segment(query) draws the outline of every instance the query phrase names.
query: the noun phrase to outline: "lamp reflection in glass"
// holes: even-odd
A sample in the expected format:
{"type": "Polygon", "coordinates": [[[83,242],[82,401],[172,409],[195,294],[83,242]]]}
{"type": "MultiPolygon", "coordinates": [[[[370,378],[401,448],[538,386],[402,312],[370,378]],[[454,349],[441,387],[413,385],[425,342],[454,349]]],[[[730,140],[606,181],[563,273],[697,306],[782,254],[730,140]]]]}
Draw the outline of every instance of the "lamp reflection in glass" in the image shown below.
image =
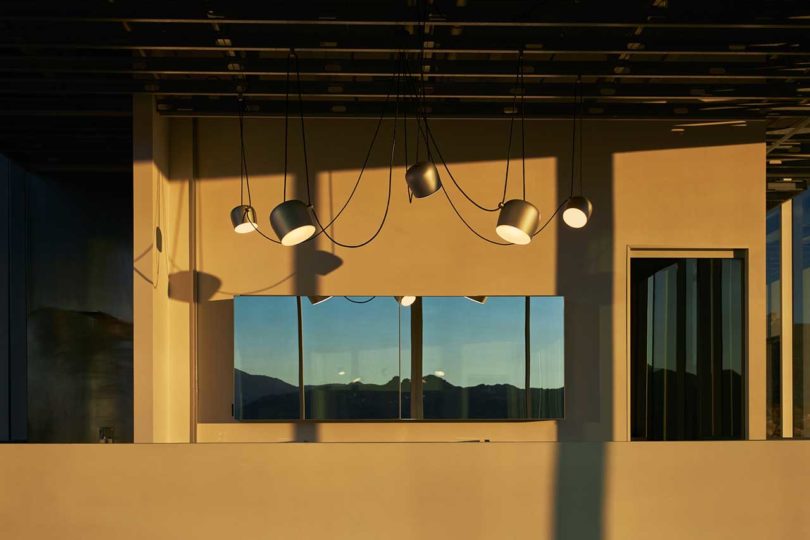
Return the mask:
{"type": "Polygon", "coordinates": [[[294,246],[303,242],[312,237],[316,230],[312,217],[307,206],[301,200],[290,200],[280,204],[274,208],[270,215],[271,224],[282,245],[287,246],[294,246]]]}
{"type": "Polygon", "coordinates": [[[496,233],[504,240],[510,243],[520,245],[525,245],[530,243],[532,236],[536,231],[539,225],[540,214],[537,208],[529,202],[518,199],[514,199],[506,202],[503,206],[500,211],[496,228],[496,233]]]}
{"type": "Polygon", "coordinates": [[[417,296],[394,296],[395,300],[403,307],[408,307],[412,305],[416,300],[417,296]]]}
{"type": "Polygon", "coordinates": [[[563,214],[563,220],[569,227],[578,229],[583,227],[587,224],[592,213],[593,207],[589,199],[583,196],[576,196],[570,198],[567,202],[563,214]]]}
{"type": "Polygon", "coordinates": [[[249,205],[239,205],[232,209],[230,216],[232,224],[236,233],[244,234],[252,232],[259,227],[256,222],[255,209],[249,205]]]}
{"type": "Polygon", "coordinates": [[[441,180],[436,166],[431,161],[423,161],[413,164],[406,172],[406,181],[410,190],[415,198],[424,198],[438,191],[441,187],[441,180]]]}

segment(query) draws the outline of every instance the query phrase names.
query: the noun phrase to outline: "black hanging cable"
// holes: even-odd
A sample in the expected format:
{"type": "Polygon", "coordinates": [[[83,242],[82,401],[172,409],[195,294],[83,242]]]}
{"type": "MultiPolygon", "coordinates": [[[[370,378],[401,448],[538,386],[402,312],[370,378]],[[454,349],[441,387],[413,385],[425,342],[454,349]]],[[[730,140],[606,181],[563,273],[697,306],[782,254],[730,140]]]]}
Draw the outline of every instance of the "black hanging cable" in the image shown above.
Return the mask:
{"type": "Polygon", "coordinates": [[[579,135],[579,169],[578,173],[579,187],[579,195],[582,195],[583,191],[582,185],[583,171],[583,146],[582,141],[583,135],[584,97],[581,87],[580,77],[578,75],[577,82],[580,88],[579,95],[580,96],[579,127],[578,131],[579,135]]]}
{"type": "Polygon", "coordinates": [[[246,148],[244,134],[244,101],[241,102],[239,121],[240,136],[241,170],[243,175],[245,190],[247,194],[248,201],[248,205],[252,207],[252,199],[246,153],[246,148]]]}
{"type": "MultiPolygon", "coordinates": [[[[450,169],[432,132],[428,123],[426,121],[424,130],[417,116],[417,125],[418,129],[417,138],[421,133],[425,138],[430,140],[431,145],[448,176],[459,191],[468,201],[479,209],[486,212],[496,212],[500,210],[501,205],[499,204],[494,207],[486,207],[476,201],[463,189],[454,176],[450,169]]],[[[418,99],[418,91],[414,82],[412,72],[409,65],[406,60],[406,81],[410,84],[415,97],[414,99],[418,99]]]]}
{"type": "Polygon", "coordinates": [[[284,162],[283,166],[284,170],[283,183],[283,202],[286,202],[287,198],[287,186],[288,164],[288,135],[289,113],[289,90],[290,68],[290,59],[293,53],[291,49],[287,56],[286,65],[285,92],[284,125],[284,162]]]}
{"type": "Polygon", "coordinates": [[[567,202],[567,199],[564,199],[559,205],[551,215],[541,227],[535,232],[530,236],[534,237],[541,233],[550,223],[564,206],[567,202]]]}
{"type": "MultiPolygon", "coordinates": [[[[395,107],[392,142],[390,156],[388,182],[388,190],[385,210],[379,226],[369,239],[357,244],[351,244],[343,243],[335,239],[326,229],[322,224],[313,205],[310,203],[310,209],[315,220],[320,229],[319,234],[322,233],[331,241],[338,246],[351,249],[363,247],[375,240],[384,227],[389,213],[392,189],[392,177],[396,146],[398,118],[399,92],[399,70],[397,69],[394,74],[392,85],[396,91],[395,98],[395,107]]],[[[310,180],[308,172],[308,167],[305,166],[305,175],[308,197],[310,194],[310,180]]],[[[305,141],[303,110],[301,108],[301,116],[302,136],[305,141]]],[[[303,148],[305,163],[307,160],[306,145],[304,143],[303,148]]],[[[296,61],[296,76],[300,79],[298,67],[298,63],[296,61]]],[[[300,84],[299,86],[299,98],[300,96],[300,84]]],[[[370,147],[369,156],[371,151],[370,147]]]]}
{"type": "MultiPolygon", "coordinates": [[[[425,78],[424,79],[425,65],[425,52],[424,48],[426,32],[426,7],[420,10],[422,3],[417,0],[417,15],[419,23],[419,33],[420,41],[419,48],[420,52],[419,57],[419,80],[420,84],[418,90],[419,107],[418,112],[420,113],[417,118],[417,122],[422,121],[426,123],[427,114],[426,105],[425,78]]],[[[423,136],[423,142],[425,146],[428,161],[430,161],[430,148],[427,138],[423,136]]],[[[417,150],[418,148],[418,137],[417,139],[417,150]]]]}
{"type": "MultiPolygon", "coordinates": [[[[244,131],[244,102],[243,97],[240,93],[238,100],[239,100],[239,111],[238,115],[240,139],[240,182],[244,183],[247,191],[248,199],[248,205],[252,206],[252,201],[246,153],[244,131]]],[[[267,235],[259,229],[258,225],[251,220],[248,220],[254,230],[262,237],[276,244],[281,244],[279,241],[267,235]]],[[[244,199],[241,204],[244,205],[244,199]]]]}
{"type": "Polygon", "coordinates": [[[470,231],[481,239],[491,244],[503,246],[513,245],[510,243],[501,242],[492,240],[484,236],[475,230],[464,218],[457,208],[448,194],[446,190],[441,190],[444,194],[448,202],[455,213],[460,220],[470,231]]]}
{"type": "Polygon", "coordinates": [[[372,296],[364,300],[355,300],[350,297],[346,296],[343,298],[350,302],[356,304],[365,304],[370,302],[376,298],[376,296],[372,296]]]}
{"type": "Polygon", "coordinates": [[[525,83],[522,63],[523,51],[521,50],[519,54],[519,88],[521,99],[520,114],[521,112],[521,151],[522,173],[522,199],[526,201],[526,172],[525,159],[526,155],[525,148],[525,83]]]}
{"type": "MultiPolygon", "coordinates": [[[[513,134],[514,119],[517,114],[518,94],[521,90],[520,89],[522,54],[522,50],[518,55],[516,78],[516,84],[518,85],[518,89],[513,99],[513,102],[511,114],[509,122],[509,129],[508,142],[506,156],[505,175],[502,199],[500,204],[501,208],[506,201],[508,185],[511,153],[513,134]]],[[[525,198],[525,187],[524,189],[524,200],[525,198]]]]}
{"type": "MultiPolygon", "coordinates": [[[[360,170],[356,181],[348,197],[340,209],[330,221],[320,230],[306,241],[310,241],[315,238],[323,232],[323,228],[328,228],[333,225],[346,209],[352,200],[362,180],[370,158],[370,156],[378,136],[385,113],[386,105],[390,99],[391,92],[389,91],[385,98],[384,105],[372,136],[371,142],[360,170]]],[[[254,224],[254,228],[262,237],[276,244],[280,244],[279,241],[265,234],[254,224]]]]}
{"type": "Polygon", "coordinates": [[[577,113],[579,105],[578,90],[579,92],[579,77],[578,77],[574,87],[574,100],[575,100],[572,125],[571,159],[570,184],[570,197],[574,197],[574,186],[576,158],[577,125],[577,113]]]}
{"type": "Polygon", "coordinates": [[[308,163],[308,157],[304,121],[303,96],[300,75],[300,67],[299,60],[294,50],[290,50],[294,60],[295,60],[297,88],[299,109],[300,126],[302,141],[302,149],[304,161],[306,191],[307,199],[307,206],[312,207],[312,202],[308,163]]]}
{"type": "MultiPolygon", "coordinates": [[[[409,153],[408,152],[408,111],[407,102],[402,102],[403,116],[403,136],[404,158],[403,165],[404,163],[404,170],[407,171],[409,167],[408,162],[409,153]]],[[[402,67],[406,61],[404,52],[402,52],[399,57],[400,63],[400,76],[402,76],[403,69],[402,67]]],[[[409,186],[406,181],[405,186],[407,192],[409,204],[413,202],[413,194],[409,186]]],[[[418,138],[417,140],[417,149],[418,147],[418,138]]],[[[418,136],[418,130],[417,132],[417,138],[418,136]]]]}
{"type": "Polygon", "coordinates": [[[241,93],[237,97],[239,134],[240,140],[240,206],[244,206],[244,195],[245,183],[244,179],[245,175],[245,156],[244,145],[243,122],[243,98],[241,93]]]}

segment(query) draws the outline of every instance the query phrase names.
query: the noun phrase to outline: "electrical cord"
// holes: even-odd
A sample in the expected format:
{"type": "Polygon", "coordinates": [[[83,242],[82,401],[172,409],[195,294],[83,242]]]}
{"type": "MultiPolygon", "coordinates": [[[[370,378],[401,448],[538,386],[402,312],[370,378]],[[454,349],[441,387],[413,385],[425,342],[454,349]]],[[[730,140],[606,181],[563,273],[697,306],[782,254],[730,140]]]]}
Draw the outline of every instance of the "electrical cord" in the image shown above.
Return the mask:
{"type": "Polygon", "coordinates": [[[365,304],[370,302],[376,298],[376,296],[372,296],[364,300],[355,300],[347,296],[344,296],[344,300],[345,299],[350,302],[356,304],[365,304]]]}
{"type": "MultiPolygon", "coordinates": [[[[386,223],[390,208],[392,185],[393,164],[395,155],[397,135],[397,122],[398,118],[400,69],[397,69],[392,82],[397,94],[395,101],[395,107],[392,142],[389,165],[388,190],[384,214],[378,227],[371,237],[364,241],[356,244],[351,244],[340,242],[329,233],[321,222],[314,207],[311,203],[311,196],[310,179],[307,165],[305,165],[305,177],[307,189],[308,202],[313,216],[320,229],[319,234],[321,233],[337,246],[352,249],[359,248],[369,244],[377,238],[386,223]]],[[[302,136],[302,146],[305,164],[308,162],[304,124],[303,107],[300,107],[300,113],[302,136]]],[[[300,71],[296,57],[296,77],[298,82],[299,98],[299,104],[301,98],[300,71]]],[[[384,110],[378,123],[377,131],[384,115],[384,110]]],[[[369,149],[366,160],[368,161],[373,145],[369,149]]],[[[327,227],[334,223],[334,219],[327,226],[327,227]]],[[[376,130],[374,139],[376,140],[376,130]]]]}
{"type": "MultiPolygon", "coordinates": [[[[424,131],[417,116],[417,126],[426,141],[429,139],[432,147],[441,162],[444,169],[457,189],[468,201],[479,209],[486,212],[498,212],[503,204],[499,204],[492,208],[484,206],[472,198],[461,186],[452,173],[445,159],[442,154],[439,146],[430,128],[427,118],[424,119],[425,127],[424,131]]],[[[406,63],[407,79],[410,83],[414,93],[418,92],[413,81],[413,75],[407,62],[406,63]]]]}

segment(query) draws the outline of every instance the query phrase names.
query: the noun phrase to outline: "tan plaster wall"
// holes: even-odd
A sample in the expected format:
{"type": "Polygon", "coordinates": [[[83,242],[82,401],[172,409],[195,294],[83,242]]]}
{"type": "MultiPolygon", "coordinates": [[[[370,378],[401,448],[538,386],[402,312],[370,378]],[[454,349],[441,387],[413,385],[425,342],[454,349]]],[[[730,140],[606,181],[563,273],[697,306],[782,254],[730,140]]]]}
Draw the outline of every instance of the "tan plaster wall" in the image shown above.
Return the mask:
{"type": "MultiPolygon", "coordinates": [[[[324,238],[293,249],[283,248],[254,235],[236,235],[229,226],[228,211],[239,202],[238,130],[235,119],[198,119],[198,169],[196,182],[198,299],[198,435],[200,441],[367,440],[627,440],[628,434],[626,311],[628,248],[642,246],[688,249],[742,249],[748,260],[748,364],[749,438],[764,438],[764,166],[763,125],[698,127],[680,134],[671,132],[672,123],[655,121],[590,121],[585,124],[584,190],[596,205],[592,221],[585,230],[571,231],[554,221],[528,246],[492,246],[476,238],[457,220],[442,193],[408,204],[401,158],[395,163],[389,220],[377,241],[356,251],[334,246],[324,238]],[[559,422],[449,424],[351,423],[314,425],[306,428],[292,424],[237,424],[229,418],[232,395],[232,300],[236,294],[439,295],[490,294],[564,295],[566,300],[566,419],[559,422]]],[[[309,166],[315,205],[324,220],[328,220],[342,205],[353,186],[374,127],[373,120],[312,120],[308,121],[309,166]]],[[[460,184],[476,199],[492,207],[499,201],[503,183],[506,122],[497,121],[436,120],[433,125],[443,153],[460,184]]],[[[527,194],[546,219],[567,191],[570,168],[570,122],[537,120],[527,122],[527,194]]],[[[247,119],[247,152],[253,200],[263,231],[272,235],[267,216],[282,195],[283,129],[280,119],[247,119]]],[[[375,230],[387,197],[391,123],[386,121],[355,199],[331,231],[341,242],[360,242],[375,230]]],[[[470,223],[493,240],[496,215],[474,209],[441,171],[447,191],[470,223]]],[[[289,195],[305,199],[304,171],[296,122],[291,123],[289,195]]],[[[512,161],[509,199],[520,195],[519,161],[512,161]]],[[[181,170],[190,160],[189,152],[171,152],[171,170],[181,170]]],[[[171,120],[173,126],[190,120],[171,120]]]]}
{"type": "Polygon", "coordinates": [[[170,445],[0,445],[0,530],[4,538],[156,538],[352,538],[574,538],[639,539],[728,538],[743,539],[810,537],[810,514],[806,510],[806,494],[810,479],[810,445],[801,441],[645,443],[226,444],[170,445]]]}

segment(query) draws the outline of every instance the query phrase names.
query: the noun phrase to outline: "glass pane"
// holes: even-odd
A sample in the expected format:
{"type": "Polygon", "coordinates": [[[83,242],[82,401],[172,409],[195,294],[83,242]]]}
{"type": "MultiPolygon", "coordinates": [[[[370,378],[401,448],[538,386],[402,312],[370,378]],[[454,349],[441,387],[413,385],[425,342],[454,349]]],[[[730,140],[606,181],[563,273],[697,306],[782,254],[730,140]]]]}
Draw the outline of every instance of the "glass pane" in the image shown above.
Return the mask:
{"type": "Polygon", "coordinates": [[[299,393],[297,301],[297,297],[235,297],[234,302],[234,368],[235,385],[234,418],[239,419],[300,419],[299,393]]]}
{"type": "Polygon", "coordinates": [[[411,309],[399,309],[399,325],[400,345],[399,354],[400,392],[399,419],[409,419],[413,417],[411,410],[412,405],[411,398],[411,365],[412,359],[411,336],[411,309]]]}
{"type": "Polygon", "coordinates": [[[742,296],[742,261],[730,259],[721,261],[722,279],[721,283],[722,291],[722,371],[723,379],[722,395],[728,398],[723,400],[723,409],[722,413],[727,427],[725,435],[730,438],[735,438],[742,433],[743,426],[742,387],[743,343],[742,318],[743,311],[742,296]]]}
{"type": "Polygon", "coordinates": [[[781,437],[782,433],[781,417],[782,413],[781,402],[781,209],[777,207],[768,212],[766,222],[766,272],[767,294],[767,339],[766,374],[767,380],[766,395],[766,434],[768,438],[781,437]]]}
{"type": "Polygon", "coordinates": [[[793,437],[810,437],[810,192],[805,191],[793,199],[793,318],[793,344],[794,348],[793,361],[793,437]]]}
{"type": "Polygon", "coordinates": [[[306,419],[395,419],[399,417],[400,378],[400,335],[399,304],[389,297],[347,299],[343,297],[336,297],[313,306],[306,298],[302,298],[305,403],[306,419]]]}
{"type": "Polygon", "coordinates": [[[426,297],[422,299],[423,319],[423,366],[424,418],[432,419],[526,418],[525,386],[526,366],[525,358],[526,310],[524,297],[490,297],[483,305],[461,297],[426,297]]]}
{"type": "Polygon", "coordinates": [[[532,370],[530,381],[532,418],[545,419],[562,418],[564,414],[564,301],[562,297],[530,297],[530,349],[532,370]]]}
{"type": "Polygon", "coordinates": [[[743,262],[736,259],[634,259],[631,268],[631,384],[632,438],[646,440],[679,440],[715,438],[733,439],[742,438],[744,403],[743,399],[744,311],[743,262]]]}

